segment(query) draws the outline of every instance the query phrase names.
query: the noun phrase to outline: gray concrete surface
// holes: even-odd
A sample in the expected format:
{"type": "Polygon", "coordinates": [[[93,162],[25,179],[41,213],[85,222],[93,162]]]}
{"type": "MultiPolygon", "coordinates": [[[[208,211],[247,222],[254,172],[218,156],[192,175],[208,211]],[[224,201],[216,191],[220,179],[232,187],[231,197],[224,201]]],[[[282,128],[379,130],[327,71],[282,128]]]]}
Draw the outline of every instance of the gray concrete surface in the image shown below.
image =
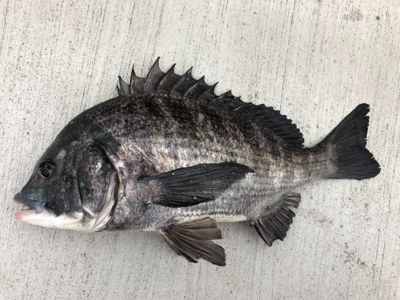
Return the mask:
{"type": "Polygon", "coordinates": [[[400,138],[399,106],[400,76],[400,9],[397,1],[354,0],[336,1],[315,0],[155,1],[34,1],[2,0],[0,4],[0,176],[1,180],[0,241],[0,299],[400,299],[399,142],[400,138]],[[227,253],[227,267],[219,268],[203,261],[195,265],[174,254],[157,233],[106,232],[89,234],[36,227],[16,221],[12,214],[21,207],[11,200],[29,177],[35,162],[65,124],[81,111],[116,95],[117,74],[127,78],[134,62],[139,75],[145,75],[153,61],[160,55],[163,70],[176,62],[176,70],[181,73],[193,65],[196,78],[205,75],[208,83],[220,82],[216,91],[220,93],[229,89],[246,100],[275,107],[291,118],[303,132],[307,146],[316,143],[359,103],[368,102],[371,106],[368,146],[382,166],[382,172],[377,178],[361,182],[326,180],[298,189],[303,199],[292,227],[284,242],[278,241],[269,249],[247,223],[221,224],[224,238],[221,242],[227,253]]]}

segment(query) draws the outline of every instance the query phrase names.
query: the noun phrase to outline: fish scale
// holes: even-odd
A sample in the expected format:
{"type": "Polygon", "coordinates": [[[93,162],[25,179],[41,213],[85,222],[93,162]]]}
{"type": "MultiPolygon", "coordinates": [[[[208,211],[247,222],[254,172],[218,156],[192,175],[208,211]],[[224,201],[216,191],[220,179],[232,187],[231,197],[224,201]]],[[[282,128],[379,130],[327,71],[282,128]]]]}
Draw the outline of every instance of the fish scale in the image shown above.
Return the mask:
{"type": "Polygon", "coordinates": [[[248,221],[267,245],[271,246],[276,239],[284,240],[295,215],[292,209],[299,206],[301,194],[291,192],[294,188],[321,179],[369,179],[379,174],[380,166],[366,147],[369,105],[360,103],[324,140],[312,147],[305,149],[301,132],[287,117],[271,107],[244,102],[229,91],[221,95],[214,94],[215,85],[207,85],[203,77],[197,80],[191,74],[191,69],[183,75],[176,75],[173,67],[162,73],[158,58],[145,78],[138,77],[133,70],[129,84],[119,78],[118,97],[103,102],[83,112],[66,125],[35,165],[31,179],[13,199],[29,207],[14,214],[17,219],[36,225],[89,232],[107,230],[159,231],[169,246],[178,254],[193,262],[201,258],[220,266],[225,265],[225,250],[212,241],[223,237],[215,222],[229,222],[248,221]]]}

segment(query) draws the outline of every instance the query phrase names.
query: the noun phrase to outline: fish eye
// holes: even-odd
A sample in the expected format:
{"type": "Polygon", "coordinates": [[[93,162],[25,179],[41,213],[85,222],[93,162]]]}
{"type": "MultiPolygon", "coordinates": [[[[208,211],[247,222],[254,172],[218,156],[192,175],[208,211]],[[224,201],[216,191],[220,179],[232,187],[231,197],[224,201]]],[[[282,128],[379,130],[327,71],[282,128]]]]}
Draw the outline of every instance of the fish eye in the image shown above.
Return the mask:
{"type": "Polygon", "coordinates": [[[41,165],[39,168],[39,174],[43,179],[47,179],[50,178],[53,173],[55,169],[54,165],[53,165],[50,163],[47,162],[42,164],[41,165]]]}

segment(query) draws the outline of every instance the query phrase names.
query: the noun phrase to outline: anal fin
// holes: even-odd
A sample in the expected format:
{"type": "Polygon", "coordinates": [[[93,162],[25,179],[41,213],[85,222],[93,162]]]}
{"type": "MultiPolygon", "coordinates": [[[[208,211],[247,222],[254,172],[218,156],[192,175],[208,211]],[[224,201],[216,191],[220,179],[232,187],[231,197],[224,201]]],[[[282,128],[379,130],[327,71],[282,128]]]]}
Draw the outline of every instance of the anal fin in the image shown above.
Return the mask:
{"type": "Polygon", "coordinates": [[[255,221],[251,223],[253,225],[260,236],[268,246],[272,246],[272,243],[277,239],[283,240],[286,236],[286,234],[289,229],[290,225],[293,221],[295,214],[289,207],[293,207],[297,208],[299,204],[301,199],[300,194],[296,193],[287,193],[282,195],[279,200],[274,203],[260,218],[255,221]]]}
{"type": "Polygon", "coordinates": [[[185,257],[191,262],[197,263],[199,258],[205,259],[213,264],[220,266],[225,266],[225,252],[222,247],[212,242],[211,240],[218,239],[222,239],[221,231],[217,227],[216,220],[207,217],[205,218],[199,219],[182,223],[174,224],[162,229],[161,233],[167,243],[176,253],[185,257]]]}

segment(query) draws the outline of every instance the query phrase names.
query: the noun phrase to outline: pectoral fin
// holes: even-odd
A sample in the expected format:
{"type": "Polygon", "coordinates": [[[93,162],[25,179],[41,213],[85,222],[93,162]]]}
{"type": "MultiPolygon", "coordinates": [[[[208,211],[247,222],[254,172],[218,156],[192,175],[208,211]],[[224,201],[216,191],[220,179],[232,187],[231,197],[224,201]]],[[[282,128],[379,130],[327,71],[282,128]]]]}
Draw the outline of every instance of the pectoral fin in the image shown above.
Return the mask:
{"type": "Polygon", "coordinates": [[[182,207],[195,205],[200,203],[214,200],[233,183],[246,177],[246,174],[255,172],[250,168],[241,164],[230,162],[232,163],[208,164],[202,164],[191,167],[178,169],[165,173],[150,177],[145,178],[140,181],[143,183],[154,181],[158,182],[161,187],[161,191],[159,196],[150,203],[171,207],[182,207]]]}
{"type": "Polygon", "coordinates": [[[213,219],[207,217],[200,219],[178,224],[173,224],[161,230],[161,233],[169,246],[179,255],[186,257],[190,262],[197,263],[199,258],[202,258],[218,266],[225,266],[225,252],[222,247],[212,242],[211,240],[218,239],[222,239],[221,231],[217,228],[216,221],[213,219]]]}

